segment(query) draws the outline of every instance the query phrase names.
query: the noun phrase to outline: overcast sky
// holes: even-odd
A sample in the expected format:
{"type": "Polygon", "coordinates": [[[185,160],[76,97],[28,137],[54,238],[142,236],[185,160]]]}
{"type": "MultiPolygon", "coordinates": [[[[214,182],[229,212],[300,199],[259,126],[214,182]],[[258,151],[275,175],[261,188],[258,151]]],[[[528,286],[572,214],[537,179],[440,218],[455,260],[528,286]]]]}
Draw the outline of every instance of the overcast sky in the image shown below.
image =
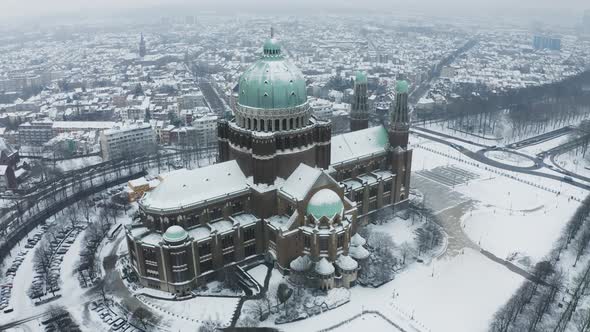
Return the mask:
{"type": "Polygon", "coordinates": [[[294,9],[301,10],[309,7],[311,13],[315,9],[328,10],[332,8],[339,9],[349,9],[353,7],[366,8],[370,10],[382,9],[392,11],[405,7],[417,10],[421,9],[430,10],[438,8],[446,11],[459,10],[466,12],[482,13],[482,10],[494,9],[494,13],[505,11],[529,9],[538,10],[556,9],[565,12],[574,13],[590,7],[590,0],[247,0],[0,0],[0,17],[26,17],[46,15],[95,11],[98,9],[106,11],[117,11],[126,9],[168,6],[180,4],[188,4],[196,9],[216,10],[221,11],[228,7],[253,12],[260,10],[264,12],[294,9]]]}

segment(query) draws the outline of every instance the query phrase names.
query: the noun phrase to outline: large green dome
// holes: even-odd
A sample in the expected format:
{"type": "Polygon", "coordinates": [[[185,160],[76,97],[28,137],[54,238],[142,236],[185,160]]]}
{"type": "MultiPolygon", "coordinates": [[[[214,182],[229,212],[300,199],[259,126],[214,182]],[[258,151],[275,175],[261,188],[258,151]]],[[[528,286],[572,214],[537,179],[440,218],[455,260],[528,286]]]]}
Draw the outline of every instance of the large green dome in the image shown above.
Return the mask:
{"type": "Polygon", "coordinates": [[[302,105],[307,102],[305,79],[302,73],[294,64],[287,60],[282,56],[281,49],[279,42],[271,38],[264,43],[263,50],[263,56],[254,64],[244,72],[239,81],[239,93],[238,104],[242,106],[264,109],[281,109],[290,108],[302,105]]]}
{"type": "Polygon", "coordinates": [[[329,189],[321,189],[313,195],[308,204],[307,209],[307,213],[313,216],[317,221],[323,217],[327,217],[329,219],[333,219],[337,215],[342,214],[344,206],[340,197],[333,191],[329,189]]]}

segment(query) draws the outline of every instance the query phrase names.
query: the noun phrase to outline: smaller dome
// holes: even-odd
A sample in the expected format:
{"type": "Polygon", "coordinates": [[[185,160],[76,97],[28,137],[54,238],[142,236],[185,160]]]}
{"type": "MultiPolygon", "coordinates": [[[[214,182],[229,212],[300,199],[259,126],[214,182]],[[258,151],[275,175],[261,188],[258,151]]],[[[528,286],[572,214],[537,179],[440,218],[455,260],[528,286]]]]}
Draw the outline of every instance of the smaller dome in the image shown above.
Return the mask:
{"type": "Polygon", "coordinates": [[[358,263],[353,259],[349,256],[344,255],[340,255],[336,261],[336,265],[341,269],[347,271],[353,271],[357,269],[358,267],[358,263]]]}
{"type": "Polygon", "coordinates": [[[342,213],[344,206],[340,197],[333,191],[329,189],[321,189],[313,195],[308,204],[307,209],[307,213],[313,216],[317,220],[321,219],[322,217],[326,217],[331,220],[337,215],[342,213]]]}
{"type": "Polygon", "coordinates": [[[324,257],[319,261],[315,264],[315,268],[314,269],[316,273],[320,275],[327,276],[332,275],[335,271],[335,269],[332,263],[328,262],[326,258],[324,257]]]}
{"type": "Polygon", "coordinates": [[[368,250],[361,246],[351,246],[349,249],[349,255],[353,258],[357,260],[361,260],[365,259],[369,257],[370,253],[368,250]]]}
{"type": "Polygon", "coordinates": [[[312,262],[308,255],[304,255],[306,256],[300,256],[290,262],[290,266],[291,270],[293,270],[297,272],[303,272],[308,270],[311,266],[312,262]]]}
{"type": "Polygon", "coordinates": [[[406,93],[407,95],[409,87],[408,86],[408,82],[404,80],[401,80],[396,83],[396,92],[399,93],[406,93]]]}
{"type": "Polygon", "coordinates": [[[366,240],[358,233],[357,233],[351,237],[351,240],[350,245],[353,246],[364,246],[362,245],[366,244],[366,240]]]}
{"type": "Polygon", "coordinates": [[[366,83],[368,82],[366,73],[362,71],[357,71],[355,75],[355,83],[366,83]]]}
{"type": "Polygon", "coordinates": [[[185,241],[188,237],[188,233],[182,227],[177,225],[174,225],[169,227],[166,231],[163,236],[163,239],[167,242],[172,242],[170,243],[185,241]]]}

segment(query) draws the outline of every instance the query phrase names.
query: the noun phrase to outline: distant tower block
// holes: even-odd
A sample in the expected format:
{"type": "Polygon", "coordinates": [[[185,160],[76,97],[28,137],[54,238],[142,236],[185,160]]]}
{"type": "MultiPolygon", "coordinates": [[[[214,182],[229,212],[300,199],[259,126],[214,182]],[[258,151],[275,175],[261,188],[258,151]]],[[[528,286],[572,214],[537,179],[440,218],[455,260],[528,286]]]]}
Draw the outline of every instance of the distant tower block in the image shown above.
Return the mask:
{"type": "Polygon", "coordinates": [[[139,56],[143,58],[146,54],[146,46],[143,34],[142,32],[139,46],[139,56]]]}
{"type": "Polygon", "coordinates": [[[354,86],[354,95],[351,108],[350,119],[350,125],[351,131],[356,131],[368,128],[369,113],[368,112],[368,104],[367,87],[368,85],[366,73],[358,71],[356,75],[354,86]]]}

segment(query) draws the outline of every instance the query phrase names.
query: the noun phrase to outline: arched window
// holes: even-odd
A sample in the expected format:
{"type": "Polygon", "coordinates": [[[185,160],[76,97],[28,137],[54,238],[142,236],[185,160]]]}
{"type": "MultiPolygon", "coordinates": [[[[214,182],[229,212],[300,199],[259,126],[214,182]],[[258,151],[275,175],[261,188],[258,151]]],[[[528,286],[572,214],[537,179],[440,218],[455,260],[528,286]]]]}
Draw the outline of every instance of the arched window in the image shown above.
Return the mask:
{"type": "Polygon", "coordinates": [[[280,130],[280,120],[276,119],[275,121],[274,128],[272,128],[276,131],[280,130]]]}
{"type": "Polygon", "coordinates": [[[260,122],[260,131],[265,131],[265,124],[264,120],[261,119],[260,122]]]}
{"type": "Polygon", "coordinates": [[[293,129],[294,127],[293,118],[289,119],[289,129],[293,129]]]}
{"type": "Polygon", "coordinates": [[[285,119],[283,119],[282,130],[288,130],[287,125],[287,120],[285,119]]]}
{"type": "Polygon", "coordinates": [[[267,131],[273,131],[272,124],[272,120],[267,120],[267,131]]]}
{"type": "Polygon", "coordinates": [[[295,124],[296,128],[299,128],[299,118],[296,118],[296,123],[295,124]]]}
{"type": "Polygon", "coordinates": [[[251,129],[251,120],[249,117],[247,120],[247,129],[251,129]]]}
{"type": "Polygon", "coordinates": [[[255,130],[258,130],[258,126],[257,119],[253,119],[253,128],[251,129],[255,130]]]}

